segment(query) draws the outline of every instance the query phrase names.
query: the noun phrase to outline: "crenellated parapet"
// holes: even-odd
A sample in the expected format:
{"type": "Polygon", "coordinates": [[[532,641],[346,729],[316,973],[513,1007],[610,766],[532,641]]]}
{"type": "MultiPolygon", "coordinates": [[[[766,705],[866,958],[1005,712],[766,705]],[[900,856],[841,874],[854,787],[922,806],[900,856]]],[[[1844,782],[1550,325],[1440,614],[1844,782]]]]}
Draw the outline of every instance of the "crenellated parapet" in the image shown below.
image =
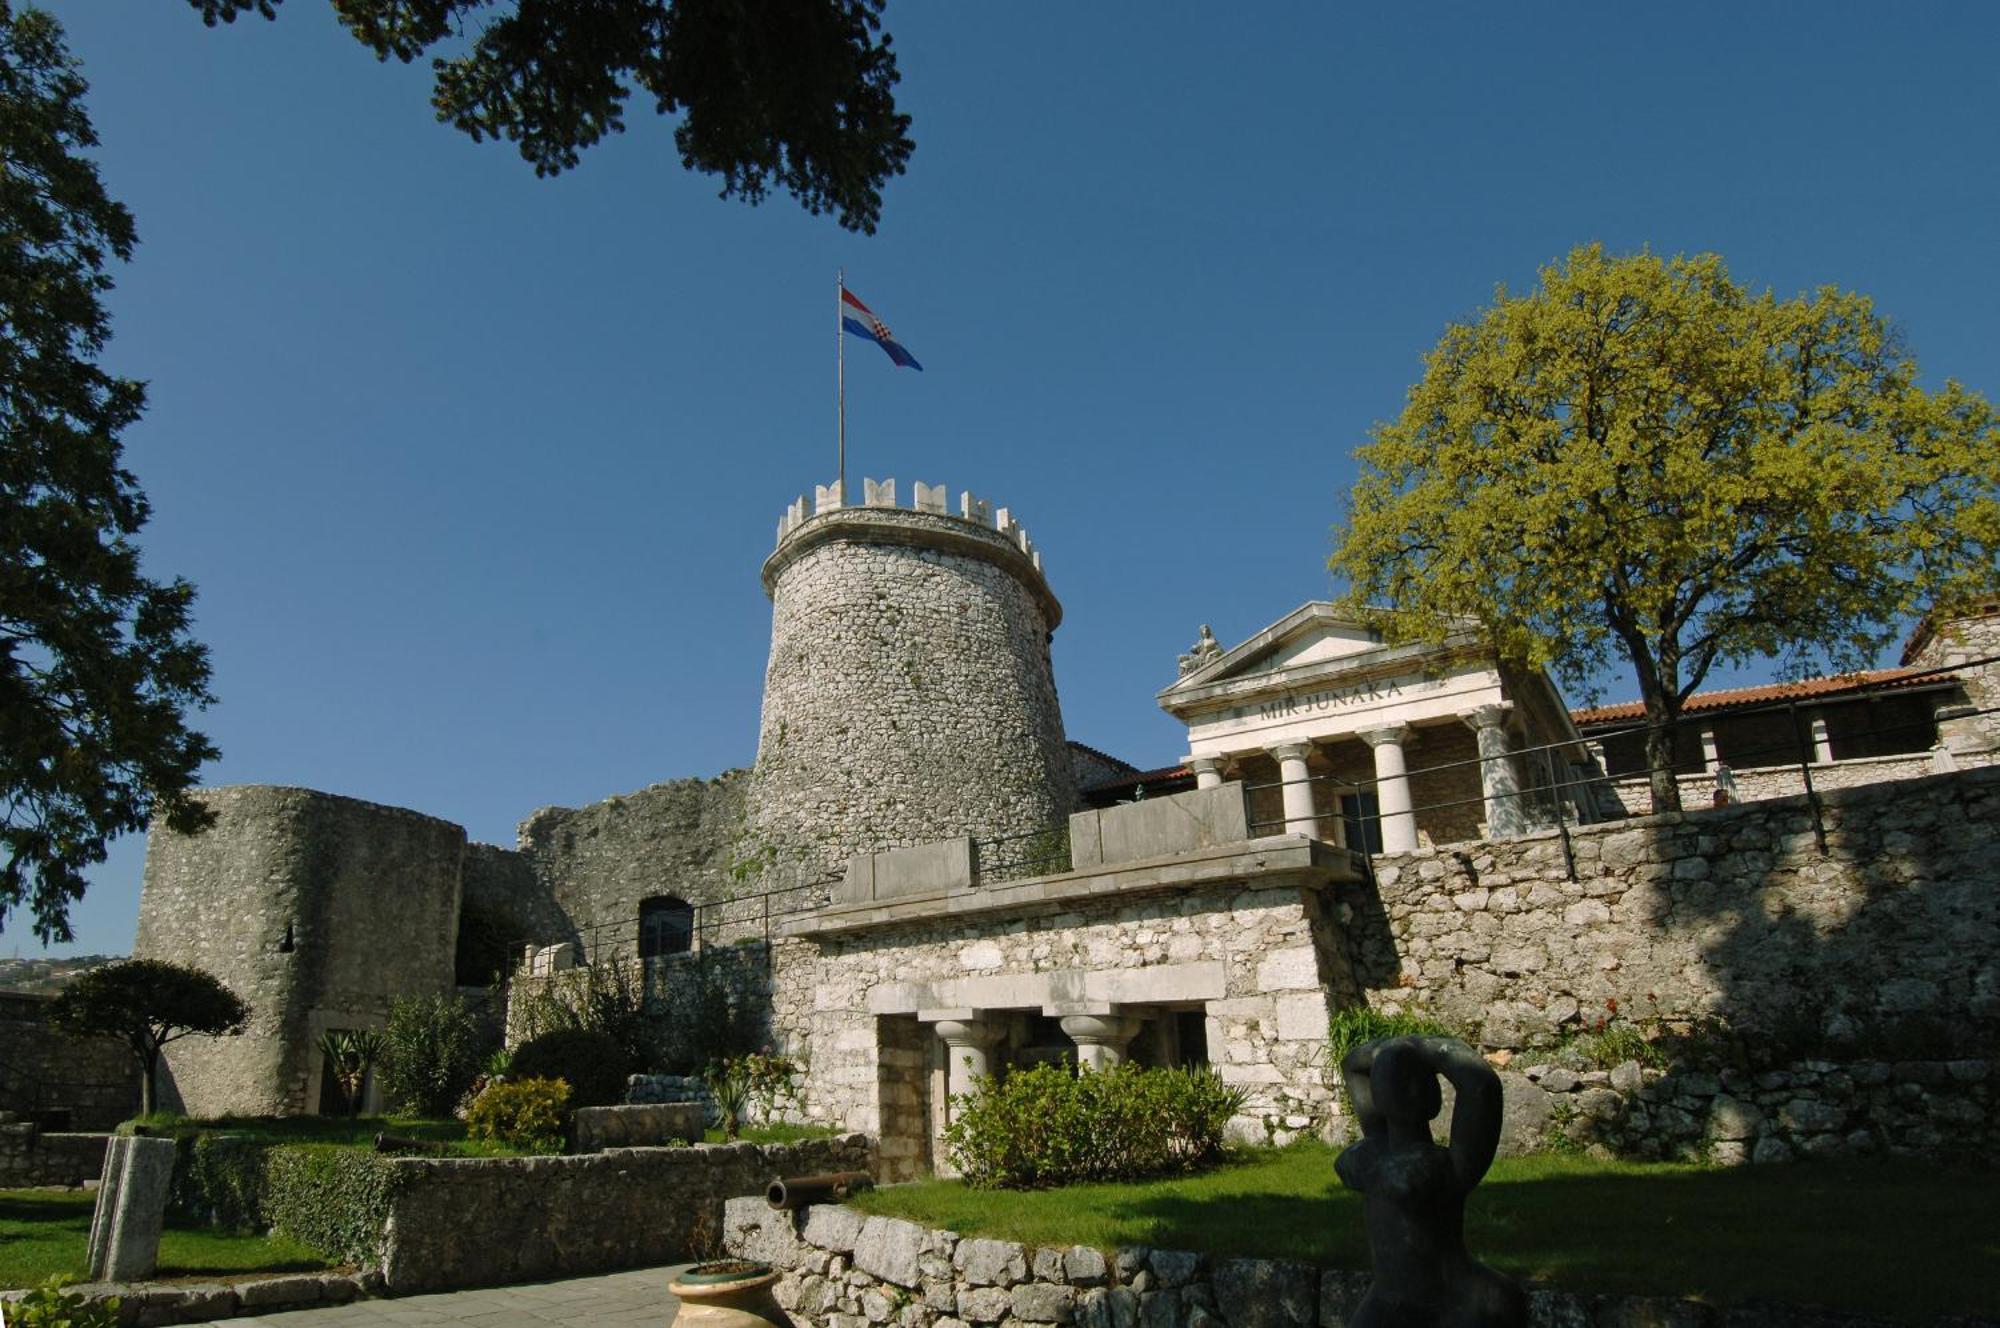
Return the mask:
{"type": "Polygon", "coordinates": [[[905,507],[898,503],[896,479],[862,479],[862,503],[845,503],[840,485],[816,485],[811,499],[801,495],[786,508],[777,526],[777,547],[763,567],[763,585],[771,594],[780,571],[808,550],[832,538],[935,547],[943,551],[972,554],[1000,564],[1029,585],[1047,612],[1051,630],[1061,621],[1061,608],[1047,585],[1039,550],[1011,510],[962,490],[954,507],[949,501],[947,486],[915,482],[912,505],[905,507]]]}

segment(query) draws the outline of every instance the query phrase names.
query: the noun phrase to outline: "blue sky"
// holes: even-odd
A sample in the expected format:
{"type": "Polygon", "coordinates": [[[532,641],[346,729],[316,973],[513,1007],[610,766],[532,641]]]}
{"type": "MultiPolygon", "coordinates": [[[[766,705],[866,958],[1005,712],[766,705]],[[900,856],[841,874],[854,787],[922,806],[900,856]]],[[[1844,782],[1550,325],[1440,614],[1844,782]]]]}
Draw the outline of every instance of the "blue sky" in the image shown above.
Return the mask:
{"type": "MultiPolygon", "coordinates": [[[[1205,620],[1229,644],[1332,589],[1324,565],[1357,444],[1399,404],[1440,332],[1578,243],[1725,255],[1738,278],[1788,294],[1827,282],[1868,293],[1901,325],[1933,384],[1951,375],[1994,395],[2000,216],[2000,5],[890,5],[917,151],[874,237],[857,237],[779,197],[749,209],[679,168],[666,124],[642,110],[568,175],[538,180],[507,144],[476,144],[431,119],[426,68],[378,64],[313,0],[210,31],[178,0],[55,2],[89,78],[106,183],[135,213],[143,242],[114,293],[113,369],[151,382],[151,407],[125,442],[156,513],[143,539],[150,572],[193,579],[220,702],[201,721],[224,751],[205,781],[299,784],[430,812],[504,845],[527,813],[751,762],[770,616],[756,576],[785,503],[833,471],[833,299],[837,268],[926,365],[919,375],[849,341],[849,473],[970,488],[1022,517],[1067,610],[1054,655],[1069,735],[1144,765],[1172,762],[1185,744],[1152,698],[1205,620]]],[[[132,935],[144,841],[131,836],[95,874],[68,952],[124,951],[132,935]]],[[[41,953],[18,913],[0,952],[41,953]]]]}

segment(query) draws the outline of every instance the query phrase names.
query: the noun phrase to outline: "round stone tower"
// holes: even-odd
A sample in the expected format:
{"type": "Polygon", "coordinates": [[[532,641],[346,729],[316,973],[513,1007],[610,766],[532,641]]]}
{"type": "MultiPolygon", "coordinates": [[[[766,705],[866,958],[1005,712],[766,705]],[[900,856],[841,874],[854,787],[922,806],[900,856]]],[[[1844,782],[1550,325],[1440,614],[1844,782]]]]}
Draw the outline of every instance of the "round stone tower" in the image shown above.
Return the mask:
{"type": "Polygon", "coordinates": [[[947,511],[944,488],[918,484],[913,508],[898,508],[893,481],[864,481],[865,504],[843,506],[834,490],[822,487],[811,515],[802,498],[787,511],[761,579],[775,606],[757,760],[748,802],[748,850],[777,882],[841,870],[853,855],[968,835],[978,839],[1036,833],[1061,824],[1074,806],[1074,782],[1050,663],[1049,640],[1062,615],[1030,540],[1007,512],[963,494],[956,514],[947,511]]]}

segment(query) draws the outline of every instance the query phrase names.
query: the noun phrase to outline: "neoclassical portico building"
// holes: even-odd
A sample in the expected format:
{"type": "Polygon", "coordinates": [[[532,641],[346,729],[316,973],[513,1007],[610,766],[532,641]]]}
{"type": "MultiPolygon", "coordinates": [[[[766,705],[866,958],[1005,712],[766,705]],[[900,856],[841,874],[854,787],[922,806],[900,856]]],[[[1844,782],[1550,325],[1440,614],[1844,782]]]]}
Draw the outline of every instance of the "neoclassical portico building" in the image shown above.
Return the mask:
{"type": "Polygon", "coordinates": [[[1188,725],[1188,766],[1203,789],[1233,778],[1249,785],[1255,828],[1262,833],[1300,833],[1369,853],[1521,833],[1546,819],[1550,786],[1564,786],[1578,820],[1597,820],[1590,796],[1576,796],[1589,759],[1555,687],[1545,674],[1504,668],[1480,634],[1469,629],[1440,644],[1386,645],[1378,633],[1339,614],[1329,602],[1309,602],[1232,649],[1223,649],[1207,630],[1181,663],[1181,677],[1158,695],[1160,705],[1188,725]]]}

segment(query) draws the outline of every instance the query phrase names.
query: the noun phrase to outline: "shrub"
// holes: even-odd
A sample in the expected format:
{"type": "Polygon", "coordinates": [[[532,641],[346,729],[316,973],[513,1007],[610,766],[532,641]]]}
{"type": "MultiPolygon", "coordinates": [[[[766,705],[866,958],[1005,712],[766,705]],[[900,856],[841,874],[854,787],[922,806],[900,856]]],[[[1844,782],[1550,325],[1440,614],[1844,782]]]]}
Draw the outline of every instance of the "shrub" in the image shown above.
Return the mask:
{"type": "Polygon", "coordinates": [[[272,1229],[316,1248],[330,1259],[365,1265],[378,1263],[395,1183],[393,1160],[371,1152],[328,1144],[278,1145],[267,1150],[263,1206],[272,1229]]]}
{"type": "Polygon", "coordinates": [[[667,1072],[684,1074],[703,1073],[713,1063],[750,1052],[768,1038],[752,1002],[732,999],[730,987],[705,965],[664,970],[659,1062],[667,1072]]]}
{"type": "Polygon", "coordinates": [[[87,1303],[82,1295],[62,1290],[72,1279],[62,1273],[50,1277],[9,1306],[5,1316],[7,1328],[118,1328],[122,1298],[112,1297],[95,1304],[87,1303]]]}
{"type": "Polygon", "coordinates": [[[472,1102],[467,1115],[467,1134],[470,1139],[498,1141],[520,1149],[541,1152],[560,1152],[564,1117],[570,1104],[570,1086],[561,1079],[525,1078],[490,1085],[472,1102]]]}
{"type": "Polygon", "coordinates": [[[1598,1027],[1565,1040],[1558,1049],[1554,1058],[1558,1063],[1574,1069],[1609,1069],[1630,1060],[1654,1068],[1665,1068],[1669,1058],[1663,1049],[1650,1040],[1638,1029],[1627,1023],[1601,1023],[1598,1027]]]}
{"type": "Polygon", "coordinates": [[[240,1231],[261,1231],[268,1226],[263,1200],[268,1162],[269,1141],[202,1131],[179,1134],[176,1141],[178,1151],[170,1189],[170,1206],[177,1215],[210,1227],[240,1231]]]}
{"type": "Polygon", "coordinates": [[[1364,1004],[1339,1009],[1329,1019],[1329,1067],[1337,1082],[1340,1065],[1350,1051],[1363,1044],[1383,1038],[1410,1036],[1461,1037],[1461,1031],[1433,1017],[1416,1013],[1386,1012],[1364,1004]]]}
{"type": "Polygon", "coordinates": [[[1021,1188],[1120,1179],[1196,1169],[1220,1157],[1224,1125],[1243,1106],[1244,1093],[1226,1086],[1209,1069],[1145,1069],[1127,1064],[1073,1075],[1066,1067],[1043,1065],[1013,1072],[1001,1079],[981,1078],[974,1093],[954,1099],[957,1116],[944,1132],[948,1154],[970,1186],[1021,1188]]]}
{"type": "Polygon", "coordinates": [[[435,1119],[448,1117],[480,1071],[488,1040],[482,1019],[462,997],[455,994],[397,1000],[393,1003],[384,1035],[385,1047],[380,1072],[384,1089],[393,1100],[419,1115],[435,1119]]]}
{"type": "Polygon", "coordinates": [[[605,1032],[580,1028],[551,1031],[521,1044],[511,1056],[509,1074],[513,1078],[563,1079],[568,1083],[574,1106],[601,1106],[622,1101],[631,1066],[621,1046],[605,1032]]]}

